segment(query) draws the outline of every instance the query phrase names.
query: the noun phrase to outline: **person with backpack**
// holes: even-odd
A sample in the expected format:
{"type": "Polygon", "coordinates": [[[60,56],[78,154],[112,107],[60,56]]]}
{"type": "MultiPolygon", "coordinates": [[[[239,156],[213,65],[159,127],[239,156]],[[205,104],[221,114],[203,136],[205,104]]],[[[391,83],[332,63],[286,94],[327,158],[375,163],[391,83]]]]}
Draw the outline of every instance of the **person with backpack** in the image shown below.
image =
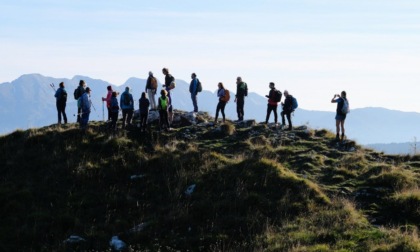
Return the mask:
{"type": "Polygon", "coordinates": [[[102,101],[106,101],[108,114],[108,121],[112,120],[111,119],[111,100],[113,92],[112,87],[110,84],[108,87],[107,85],[107,96],[106,98],[102,97],[102,101]]]}
{"type": "MultiPolygon", "coordinates": [[[[79,99],[85,92],[85,87],[86,85],[84,80],[80,80],[79,82],[79,86],[75,89],[74,94],[74,96],[75,100],[79,100],[79,99]]],[[[77,118],[77,123],[81,123],[81,109],[78,105],[77,118]]]]}
{"type": "Polygon", "coordinates": [[[139,102],[140,122],[140,130],[141,132],[146,131],[147,124],[149,112],[149,107],[150,103],[148,97],[147,99],[146,94],[144,91],[141,95],[141,99],[140,97],[139,102]]]}
{"type": "Polygon", "coordinates": [[[124,92],[121,94],[120,101],[120,105],[122,110],[123,118],[122,128],[125,129],[126,127],[126,125],[130,127],[131,127],[131,123],[134,110],[134,102],[132,94],[130,92],[130,87],[126,87],[124,92]]]}
{"type": "Polygon", "coordinates": [[[157,108],[155,98],[157,87],[157,79],[154,77],[152,72],[150,70],[149,72],[149,76],[146,83],[145,91],[147,94],[149,98],[151,106],[151,110],[156,110],[157,108]]]}
{"type": "Polygon", "coordinates": [[[287,119],[289,126],[287,130],[291,130],[293,129],[292,125],[291,114],[294,110],[293,105],[293,101],[294,99],[292,95],[286,90],[284,91],[285,99],[284,103],[281,103],[283,107],[283,111],[281,112],[282,120],[282,127],[286,126],[285,125],[285,117],[286,115],[287,119]]]}
{"type": "Polygon", "coordinates": [[[189,91],[191,95],[192,103],[193,101],[194,112],[198,112],[197,97],[198,92],[200,92],[199,87],[200,82],[199,82],[198,78],[197,78],[195,73],[192,73],[191,77],[192,81],[190,82],[189,91]]]}
{"type": "Polygon", "coordinates": [[[275,87],[275,83],[271,82],[269,84],[270,90],[269,95],[265,95],[268,99],[267,111],[265,124],[269,124],[268,123],[270,116],[272,110],[274,114],[275,123],[277,126],[278,116],[277,112],[278,102],[280,102],[282,97],[282,93],[278,90],[275,87]]]}
{"type": "Polygon", "coordinates": [[[237,81],[236,82],[237,86],[237,90],[235,98],[235,102],[237,103],[237,107],[238,121],[243,121],[244,117],[244,100],[246,95],[247,97],[248,91],[247,84],[244,82],[243,82],[241,77],[237,77],[237,81]]]}
{"type": "Polygon", "coordinates": [[[169,72],[168,68],[164,68],[163,67],[162,72],[165,76],[165,82],[163,86],[167,92],[167,96],[169,100],[169,105],[168,109],[169,117],[169,121],[172,125],[173,117],[173,107],[172,103],[171,90],[175,88],[176,84],[175,79],[169,72]]]}
{"type": "Polygon", "coordinates": [[[111,119],[110,129],[115,133],[117,129],[117,123],[119,111],[120,108],[118,102],[118,98],[117,100],[118,93],[115,91],[113,91],[111,96],[110,103],[110,109],[109,107],[110,115],[110,121],[111,119]]]}
{"type": "Polygon", "coordinates": [[[335,94],[331,101],[331,103],[337,103],[336,116],[335,115],[336,125],[336,140],[339,141],[340,139],[340,127],[341,129],[341,141],[343,141],[345,136],[345,130],[344,125],[347,113],[349,112],[349,105],[347,97],[345,91],[341,91],[341,97],[339,94],[335,94]]]}
{"type": "Polygon", "coordinates": [[[222,82],[219,82],[218,85],[218,90],[217,95],[219,99],[219,101],[217,105],[215,117],[215,122],[217,125],[218,121],[217,122],[218,118],[219,112],[220,110],[223,118],[223,124],[225,121],[225,112],[224,112],[226,104],[229,101],[230,95],[228,90],[224,88],[224,86],[222,82]]]}
{"type": "Polygon", "coordinates": [[[160,129],[162,129],[164,125],[165,126],[167,131],[170,130],[170,126],[168,116],[169,101],[170,101],[169,97],[167,96],[168,94],[166,90],[162,89],[160,93],[161,95],[158,100],[158,107],[160,119],[159,124],[160,129]]]}
{"type": "Polygon", "coordinates": [[[55,94],[56,100],[56,106],[58,114],[58,125],[61,125],[61,120],[63,115],[64,124],[67,124],[67,118],[65,110],[66,106],[67,98],[67,93],[65,89],[64,82],[60,82],[59,87],[56,92],[55,94]]]}
{"type": "Polygon", "coordinates": [[[91,101],[90,97],[91,89],[88,87],[86,87],[85,91],[80,98],[79,97],[78,103],[80,103],[81,114],[80,123],[80,129],[85,133],[88,125],[89,117],[91,110],[91,101]]]}

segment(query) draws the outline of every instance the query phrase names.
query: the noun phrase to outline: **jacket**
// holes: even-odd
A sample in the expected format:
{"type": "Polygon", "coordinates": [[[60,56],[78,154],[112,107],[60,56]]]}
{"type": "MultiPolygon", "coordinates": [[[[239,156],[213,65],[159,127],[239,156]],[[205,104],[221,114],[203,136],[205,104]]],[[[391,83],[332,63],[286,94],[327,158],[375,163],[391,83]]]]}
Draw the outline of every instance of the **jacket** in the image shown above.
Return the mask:
{"type": "Polygon", "coordinates": [[[148,114],[149,110],[149,106],[150,104],[149,99],[145,98],[143,98],[143,97],[139,99],[139,108],[140,114],[148,114]]]}
{"type": "Polygon", "coordinates": [[[121,109],[129,109],[134,110],[134,101],[131,93],[130,92],[126,90],[121,95],[120,99],[120,103],[121,109]],[[126,101],[126,99],[128,99],[127,104],[125,103],[126,101]]]}
{"type": "Polygon", "coordinates": [[[84,92],[80,98],[81,100],[81,105],[82,113],[90,113],[91,111],[91,101],[89,96],[85,91],[85,94],[84,92]]]}
{"type": "Polygon", "coordinates": [[[111,112],[114,113],[118,113],[119,109],[118,99],[115,97],[111,97],[110,108],[111,112]]]}
{"type": "Polygon", "coordinates": [[[248,92],[247,85],[245,82],[240,82],[242,83],[237,84],[237,88],[236,97],[239,98],[245,98],[243,97],[247,96],[248,92]]]}

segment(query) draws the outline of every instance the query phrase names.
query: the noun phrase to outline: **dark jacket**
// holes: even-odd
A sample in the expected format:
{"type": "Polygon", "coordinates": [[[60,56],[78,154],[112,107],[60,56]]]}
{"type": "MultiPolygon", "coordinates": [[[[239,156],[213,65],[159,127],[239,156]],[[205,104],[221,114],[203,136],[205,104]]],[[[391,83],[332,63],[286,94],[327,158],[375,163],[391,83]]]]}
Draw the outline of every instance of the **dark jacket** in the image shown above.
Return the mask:
{"type": "Polygon", "coordinates": [[[151,83],[152,79],[156,77],[153,76],[149,76],[146,83],[145,91],[147,91],[147,89],[153,89],[151,83]]]}
{"type": "Polygon", "coordinates": [[[242,83],[237,84],[237,88],[236,97],[239,98],[245,98],[243,97],[247,96],[248,92],[247,85],[245,82],[240,82],[242,83]]]}
{"type": "Polygon", "coordinates": [[[110,106],[111,112],[116,113],[118,113],[119,109],[118,99],[116,97],[112,96],[111,99],[110,106]]]}
{"type": "Polygon", "coordinates": [[[150,104],[149,99],[143,97],[139,99],[139,108],[140,114],[148,114],[149,110],[149,106],[150,104]]]}
{"type": "Polygon", "coordinates": [[[285,101],[283,107],[283,111],[287,113],[289,113],[293,112],[293,96],[291,95],[287,95],[285,99],[285,101]]]}

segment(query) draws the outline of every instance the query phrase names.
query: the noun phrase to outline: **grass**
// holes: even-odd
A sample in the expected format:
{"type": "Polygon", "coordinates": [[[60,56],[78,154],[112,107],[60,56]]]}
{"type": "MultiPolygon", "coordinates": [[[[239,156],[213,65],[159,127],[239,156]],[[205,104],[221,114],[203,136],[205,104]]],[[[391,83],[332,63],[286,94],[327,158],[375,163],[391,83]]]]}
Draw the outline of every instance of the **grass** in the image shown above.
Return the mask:
{"type": "MultiPolygon", "coordinates": [[[[420,222],[419,203],[418,157],[387,156],[357,147],[355,151],[347,151],[336,147],[333,142],[334,134],[325,130],[304,130],[287,133],[261,125],[237,128],[230,122],[220,125],[220,131],[215,127],[186,126],[169,132],[142,134],[135,131],[121,132],[112,137],[103,131],[101,123],[94,123],[83,137],[75,125],[16,131],[0,138],[0,196],[2,220],[0,226],[0,251],[63,251],[67,250],[92,251],[109,251],[108,242],[113,235],[117,235],[130,245],[132,251],[347,251],[420,251],[417,229],[420,222]],[[79,235],[87,241],[73,246],[62,243],[71,235],[79,235]],[[131,231],[135,227],[146,223],[141,231],[131,231]],[[184,193],[192,185],[196,186],[191,194],[184,193]]],[[[209,121],[205,116],[199,120],[209,121]]]]}

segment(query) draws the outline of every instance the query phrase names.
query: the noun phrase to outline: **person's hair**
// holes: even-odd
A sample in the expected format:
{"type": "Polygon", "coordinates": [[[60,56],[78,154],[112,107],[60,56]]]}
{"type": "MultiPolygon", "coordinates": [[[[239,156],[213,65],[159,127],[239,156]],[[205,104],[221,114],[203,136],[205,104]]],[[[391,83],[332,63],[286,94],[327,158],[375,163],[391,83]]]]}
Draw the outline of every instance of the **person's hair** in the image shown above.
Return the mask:
{"type": "Polygon", "coordinates": [[[80,80],[79,82],[79,86],[84,86],[85,85],[85,81],[84,80],[80,80]]]}
{"type": "Polygon", "coordinates": [[[107,90],[110,91],[112,91],[112,86],[110,84],[108,87],[107,85],[107,90]]]}
{"type": "Polygon", "coordinates": [[[162,89],[160,93],[162,96],[167,96],[167,91],[164,89],[162,89]]]}
{"type": "Polygon", "coordinates": [[[274,82],[270,82],[269,85],[275,86],[275,83],[274,82]]]}
{"type": "Polygon", "coordinates": [[[113,91],[112,94],[113,97],[117,97],[117,92],[115,91],[113,91]]]}
{"type": "Polygon", "coordinates": [[[146,98],[146,94],[147,93],[143,92],[142,91],[141,98],[146,98]]]}
{"type": "Polygon", "coordinates": [[[242,78],[238,76],[237,79],[237,81],[240,81],[241,83],[242,79],[242,78]]]}
{"type": "Polygon", "coordinates": [[[284,90],[284,92],[282,92],[286,95],[289,94],[288,90],[284,90]]]}
{"type": "Polygon", "coordinates": [[[192,73],[192,76],[196,77],[196,74],[194,73],[192,73]]]}
{"type": "Polygon", "coordinates": [[[224,88],[224,86],[222,82],[219,82],[218,85],[220,85],[223,90],[224,88]]]}
{"type": "Polygon", "coordinates": [[[64,82],[60,82],[59,85],[59,87],[64,88],[64,82]]]}
{"type": "Polygon", "coordinates": [[[346,91],[342,91],[341,94],[342,97],[346,98],[346,91]]]}
{"type": "Polygon", "coordinates": [[[163,68],[162,71],[166,73],[170,73],[169,72],[168,68],[163,68]]]}

